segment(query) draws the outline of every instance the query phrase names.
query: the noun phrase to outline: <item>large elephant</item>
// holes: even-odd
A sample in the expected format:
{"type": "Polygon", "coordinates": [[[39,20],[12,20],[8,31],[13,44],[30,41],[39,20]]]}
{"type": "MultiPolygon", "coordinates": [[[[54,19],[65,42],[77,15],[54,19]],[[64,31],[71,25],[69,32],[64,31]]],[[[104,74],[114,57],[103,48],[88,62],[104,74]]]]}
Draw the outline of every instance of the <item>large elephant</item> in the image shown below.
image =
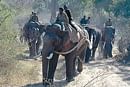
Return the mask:
{"type": "Polygon", "coordinates": [[[105,58],[110,57],[112,57],[112,44],[114,43],[115,33],[115,28],[111,26],[107,26],[107,28],[106,26],[103,33],[105,34],[103,34],[104,40],[104,46],[103,50],[104,52],[104,56],[105,58]]]}
{"type": "MultiPolygon", "coordinates": [[[[69,82],[75,79],[72,78],[76,75],[75,61],[77,57],[78,59],[78,65],[77,69],[79,73],[80,72],[83,70],[83,63],[85,56],[85,51],[87,46],[88,48],[89,44],[89,40],[85,38],[89,38],[87,37],[89,36],[81,37],[78,43],[73,43],[70,41],[70,37],[68,31],[62,31],[60,25],[56,24],[53,25],[50,25],[46,27],[46,31],[45,35],[41,38],[43,38],[43,42],[42,57],[42,62],[43,78],[43,84],[46,85],[50,83],[51,84],[53,83],[54,75],[57,65],[59,55],[63,55],[65,57],[66,65],[66,80],[69,82]]],[[[81,33],[80,35],[82,36],[81,33]]],[[[87,33],[86,35],[88,35],[87,33]]]]}
{"type": "Polygon", "coordinates": [[[41,39],[42,41],[41,36],[42,34],[45,29],[45,26],[43,25],[41,25],[35,22],[29,22],[25,24],[23,28],[23,37],[24,37],[26,42],[28,42],[29,50],[30,56],[29,54],[30,58],[32,58],[40,54],[39,48],[42,42],[41,39]]]}
{"type": "MultiPolygon", "coordinates": [[[[96,50],[100,42],[102,34],[100,30],[94,27],[95,28],[91,27],[85,27],[85,28],[87,31],[89,35],[89,40],[90,40],[92,44],[92,49],[87,49],[86,54],[89,54],[91,55],[92,60],[94,60],[96,50]],[[92,40],[93,41],[91,41],[91,40],[92,40]]],[[[86,61],[86,63],[89,62],[89,57],[90,56],[86,55],[85,63],[86,61]]]]}

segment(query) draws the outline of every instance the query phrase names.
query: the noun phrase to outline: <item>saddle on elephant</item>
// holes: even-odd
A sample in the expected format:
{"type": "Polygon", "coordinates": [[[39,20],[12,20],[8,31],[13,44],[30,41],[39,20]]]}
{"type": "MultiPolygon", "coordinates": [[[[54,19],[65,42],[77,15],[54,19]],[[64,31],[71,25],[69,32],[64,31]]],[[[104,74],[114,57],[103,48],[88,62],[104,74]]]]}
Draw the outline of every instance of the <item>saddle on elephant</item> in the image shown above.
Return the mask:
{"type": "MultiPolygon", "coordinates": [[[[63,44],[61,47],[62,48],[64,49],[61,49],[57,52],[55,53],[62,54],[66,54],[76,49],[78,50],[81,46],[82,45],[84,44],[88,38],[89,37],[85,35],[89,35],[87,34],[83,31],[85,29],[81,29],[77,24],[73,22],[73,23],[77,29],[78,30],[76,30],[69,25],[69,27],[70,29],[63,31],[64,30],[60,29],[61,27],[58,25],[60,24],[56,24],[52,25],[53,27],[53,28],[52,30],[50,25],[50,29],[51,29],[50,31],[48,27],[49,32],[53,32],[52,33],[56,32],[56,34],[60,34],[58,35],[62,38],[63,42],[62,40],[63,44]],[[60,27],[60,28],[57,28],[59,27],[60,27]]],[[[89,42],[88,44],[89,47],[89,42]]],[[[90,41],[87,41],[88,42],[90,41]]]]}

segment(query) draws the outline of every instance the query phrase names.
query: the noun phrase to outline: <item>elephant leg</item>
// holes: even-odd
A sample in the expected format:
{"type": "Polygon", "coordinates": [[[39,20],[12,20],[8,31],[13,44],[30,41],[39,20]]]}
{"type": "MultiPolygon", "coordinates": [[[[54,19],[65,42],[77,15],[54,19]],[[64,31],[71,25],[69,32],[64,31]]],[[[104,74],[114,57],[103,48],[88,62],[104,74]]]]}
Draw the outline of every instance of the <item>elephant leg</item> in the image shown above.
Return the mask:
{"type": "Polygon", "coordinates": [[[42,65],[43,79],[43,85],[49,85],[53,84],[54,75],[56,68],[58,60],[59,55],[57,54],[53,54],[52,60],[51,58],[50,60],[46,58],[42,58],[42,65]]]}
{"type": "Polygon", "coordinates": [[[54,78],[54,74],[56,69],[59,56],[59,55],[54,53],[54,54],[51,60],[50,61],[50,70],[49,75],[50,79],[53,79],[54,78]]]}
{"type": "Polygon", "coordinates": [[[103,55],[106,59],[108,56],[107,55],[108,51],[107,44],[105,41],[104,50],[103,55]]]}
{"type": "Polygon", "coordinates": [[[36,52],[38,56],[40,53],[40,46],[42,42],[41,37],[39,37],[36,44],[36,52]]]}
{"type": "Polygon", "coordinates": [[[113,44],[109,43],[109,47],[108,50],[109,48],[108,53],[109,57],[112,57],[112,45],[113,44]]]}
{"type": "Polygon", "coordinates": [[[73,61],[73,75],[76,76],[77,75],[76,68],[76,56],[75,59],[73,61]]]}
{"type": "Polygon", "coordinates": [[[29,57],[33,56],[32,55],[32,49],[31,44],[32,43],[28,42],[29,50],[29,57]]]}
{"type": "Polygon", "coordinates": [[[95,57],[95,53],[97,48],[95,46],[92,50],[92,60],[96,60],[94,59],[95,57]]]}
{"type": "Polygon", "coordinates": [[[110,57],[111,52],[110,54],[111,47],[110,49],[110,43],[107,42],[106,45],[106,54],[107,58],[110,57]]]}
{"type": "Polygon", "coordinates": [[[104,43],[105,42],[101,41],[99,43],[99,56],[103,56],[103,51],[104,43]]]}
{"type": "Polygon", "coordinates": [[[93,41],[94,39],[93,44],[92,56],[93,60],[95,56],[95,53],[99,44],[101,36],[98,32],[96,35],[96,37],[94,37],[93,41]]]}
{"type": "Polygon", "coordinates": [[[83,63],[85,58],[86,50],[85,48],[84,51],[83,49],[79,55],[78,62],[78,67],[77,68],[78,72],[82,72],[83,68],[83,63]]]}
{"type": "Polygon", "coordinates": [[[35,40],[31,42],[32,46],[31,44],[32,48],[33,57],[37,55],[36,50],[36,40],[35,40]]]}
{"type": "Polygon", "coordinates": [[[69,82],[75,80],[73,79],[74,75],[74,70],[73,72],[74,68],[74,65],[73,65],[75,57],[76,57],[75,54],[77,52],[73,51],[72,53],[65,55],[66,67],[66,80],[69,82]]]}
{"type": "Polygon", "coordinates": [[[85,55],[86,55],[85,59],[85,63],[88,63],[91,56],[91,49],[87,47],[85,55]]]}

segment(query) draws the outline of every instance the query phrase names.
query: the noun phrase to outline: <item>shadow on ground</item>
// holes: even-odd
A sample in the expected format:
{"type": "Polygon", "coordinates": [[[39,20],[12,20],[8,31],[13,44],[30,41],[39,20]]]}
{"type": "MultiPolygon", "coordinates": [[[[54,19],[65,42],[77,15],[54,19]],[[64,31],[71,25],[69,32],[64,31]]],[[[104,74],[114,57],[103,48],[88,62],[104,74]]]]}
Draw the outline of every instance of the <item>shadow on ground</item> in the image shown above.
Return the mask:
{"type": "MultiPolygon", "coordinates": [[[[55,81],[54,85],[52,86],[55,87],[64,87],[68,84],[67,83],[65,80],[61,80],[59,81],[55,81]]],[[[46,87],[42,85],[44,84],[40,83],[36,83],[34,84],[29,84],[21,87],[44,87],[46,87]]],[[[53,87],[51,86],[46,86],[49,87],[53,87]]]]}
{"type": "Polygon", "coordinates": [[[121,65],[119,66],[118,67],[119,71],[120,70],[119,74],[117,71],[117,75],[118,73],[120,77],[124,79],[122,80],[125,81],[130,85],[130,65],[121,65]]]}

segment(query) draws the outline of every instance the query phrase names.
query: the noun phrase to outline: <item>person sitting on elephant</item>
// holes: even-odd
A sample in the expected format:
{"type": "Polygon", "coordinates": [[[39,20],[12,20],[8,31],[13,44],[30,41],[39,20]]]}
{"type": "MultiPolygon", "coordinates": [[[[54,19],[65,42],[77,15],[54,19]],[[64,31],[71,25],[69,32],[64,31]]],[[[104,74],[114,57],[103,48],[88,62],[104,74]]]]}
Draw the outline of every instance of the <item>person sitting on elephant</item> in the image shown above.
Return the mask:
{"type": "Polygon", "coordinates": [[[84,26],[88,24],[90,24],[90,18],[89,16],[87,20],[85,15],[81,20],[80,23],[83,27],[84,26]]]}
{"type": "Polygon", "coordinates": [[[65,5],[64,6],[64,10],[67,15],[69,19],[69,23],[75,30],[76,28],[72,23],[73,19],[72,14],[70,10],[71,9],[67,9],[69,8],[65,5]]]}
{"type": "MultiPolygon", "coordinates": [[[[62,28],[64,26],[65,27],[65,31],[68,31],[70,36],[70,40],[74,43],[77,43],[78,42],[78,38],[76,34],[78,33],[74,30],[74,29],[70,27],[69,20],[69,19],[66,13],[65,13],[63,8],[59,8],[59,12],[56,20],[56,23],[60,24],[62,28]]],[[[64,32],[64,29],[63,30],[64,32]]]]}
{"type": "Polygon", "coordinates": [[[110,18],[109,17],[108,21],[105,22],[105,27],[110,26],[112,26],[112,22],[110,18]]]}
{"type": "Polygon", "coordinates": [[[35,22],[39,22],[38,17],[36,13],[32,12],[32,14],[29,21],[35,22]]]}
{"type": "Polygon", "coordinates": [[[92,17],[88,17],[87,22],[87,24],[90,24],[90,18],[92,17]]]}
{"type": "Polygon", "coordinates": [[[32,28],[36,28],[39,29],[40,22],[39,22],[37,14],[34,12],[32,12],[32,13],[29,20],[27,24],[30,29],[32,28]]]}
{"type": "Polygon", "coordinates": [[[59,8],[59,12],[56,20],[56,23],[60,24],[63,30],[63,24],[66,30],[67,29],[69,28],[69,20],[66,14],[63,9],[64,8],[59,8]]]}
{"type": "Polygon", "coordinates": [[[70,8],[69,10],[68,8],[65,4],[64,6],[64,10],[67,15],[69,19],[69,21],[70,25],[72,20],[73,20],[71,10],[70,12],[70,8]]]}

